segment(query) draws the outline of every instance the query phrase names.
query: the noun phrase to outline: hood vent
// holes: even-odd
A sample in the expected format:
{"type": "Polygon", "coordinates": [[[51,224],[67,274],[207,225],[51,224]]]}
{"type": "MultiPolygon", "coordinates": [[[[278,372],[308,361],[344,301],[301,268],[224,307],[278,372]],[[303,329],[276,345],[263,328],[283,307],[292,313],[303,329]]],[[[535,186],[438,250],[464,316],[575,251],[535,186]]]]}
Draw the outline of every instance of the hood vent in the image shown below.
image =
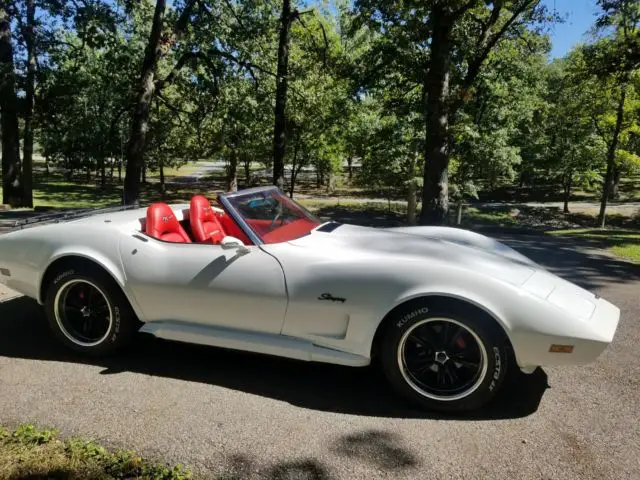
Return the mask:
{"type": "Polygon", "coordinates": [[[331,221],[329,222],[324,224],[317,228],[316,231],[318,231],[328,233],[333,231],[342,225],[342,224],[338,222],[331,221]]]}

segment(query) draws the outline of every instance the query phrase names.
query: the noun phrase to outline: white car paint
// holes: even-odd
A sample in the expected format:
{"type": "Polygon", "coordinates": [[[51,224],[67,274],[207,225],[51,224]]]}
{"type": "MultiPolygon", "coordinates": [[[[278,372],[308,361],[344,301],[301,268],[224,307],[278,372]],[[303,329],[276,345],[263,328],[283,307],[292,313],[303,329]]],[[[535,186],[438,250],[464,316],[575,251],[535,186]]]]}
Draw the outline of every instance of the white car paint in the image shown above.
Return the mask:
{"type": "MultiPolygon", "coordinates": [[[[15,231],[0,237],[0,282],[43,303],[43,278],[48,267],[59,258],[78,255],[92,260],[108,271],[129,299],[138,318],[145,323],[143,330],[164,338],[278,355],[302,360],[361,366],[369,364],[375,332],[385,317],[397,306],[416,298],[434,295],[460,298],[483,309],[501,325],[513,345],[518,365],[524,371],[532,371],[536,366],[585,364],[594,361],[613,340],[620,316],[619,308],[583,289],[552,274],[505,245],[477,233],[447,227],[411,227],[380,229],[343,225],[327,233],[315,228],[310,234],[293,241],[274,244],[229,248],[220,245],[174,244],[159,241],[140,233],[145,209],[111,213],[15,231]],[[551,344],[574,345],[573,354],[549,352],[551,344]]],[[[188,205],[172,205],[178,221],[187,217],[188,205]]]]}

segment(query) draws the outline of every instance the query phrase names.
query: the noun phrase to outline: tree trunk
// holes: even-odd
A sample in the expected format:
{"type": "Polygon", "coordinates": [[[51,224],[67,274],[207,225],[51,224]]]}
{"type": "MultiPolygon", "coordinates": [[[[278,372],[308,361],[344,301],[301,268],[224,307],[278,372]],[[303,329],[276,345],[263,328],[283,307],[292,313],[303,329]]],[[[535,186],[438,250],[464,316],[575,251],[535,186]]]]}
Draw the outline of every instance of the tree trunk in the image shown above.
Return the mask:
{"type": "Polygon", "coordinates": [[[460,225],[462,220],[463,204],[463,200],[461,198],[458,203],[457,207],[456,224],[459,225],[460,225]]]}
{"type": "Polygon", "coordinates": [[[148,127],[150,106],[154,95],[156,70],[158,61],[162,55],[161,38],[165,14],[166,0],[156,0],[155,8],[151,30],[146,48],[142,65],[140,81],[132,118],[130,138],[127,145],[126,152],[127,164],[124,185],[124,203],[128,205],[138,202],[140,194],[140,183],[143,167],[143,157],[148,127]]]}
{"type": "Polygon", "coordinates": [[[291,177],[289,181],[289,198],[293,198],[293,191],[296,185],[296,163],[298,154],[297,150],[299,150],[295,147],[294,146],[293,153],[293,160],[291,163],[291,177]]]}
{"type": "Polygon", "coordinates": [[[569,202],[571,193],[572,185],[572,172],[569,172],[566,178],[565,177],[564,188],[564,201],[563,212],[566,213],[570,213],[569,208],[569,202]]]}
{"type": "Polygon", "coordinates": [[[2,114],[0,120],[0,133],[2,140],[2,161],[3,203],[15,207],[22,206],[23,192],[20,175],[19,133],[17,99],[15,89],[15,75],[11,31],[11,21],[3,3],[0,7],[0,110],[2,114]]]}
{"type": "Polygon", "coordinates": [[[442,19],[439,12],[435,9],[433,23],[433,34],[432,38],[429,70],[425,78],[425,123],[426,129],[424,183],[422,201],[422,209],[420,219],[420,224],[442,224],[447,217],[449,205],[448,194],[448,167],[449,161],[447,147],[449,112],[449,84],[451,49],[451,26],[444,15],[442,19]]]}
{"type": "Polygon", "coordinates": [[[282,189],[284,186],[284,174],[286,139],[286,105],[287,99],[288,77],[289,46],[290,42],[290,29],[293,18],[297,15],[297,11],[291,12],[291,0],[283,0],[280,21],[280,29],[278,50],[277,67],[275,111],[274,139],[273,184],[282,189]]]}
{"type": "MultiPolygon", "coordinates": [[[[147,177],[146,179],[147,173],[147,168],[145,163],[144,160],[142,165],[141,172],[141,184],[146,184],[147,182],[147,177]]],[[[126,176],[125,178],[125,184],[126,182],[126,176]]]]}
{"type": "Polygon", "coordinates": [[[251,158],[249,155],[245,155],[245,157],[243,161],[244,170],[245,182],[245,186],[248,187],[250,186],[251,182],[250,174],[251,158]]]}
{"type": "Polygon", "coordinates": [[[165,178],[164,169],[164,162],[162,158],[159,161],[160,184],[160,189],[163,200],[166,192],[165,178]]]}
{"type": "Polygon", "coordinates": [[[617,111],[615,127],[611,141],[608,146],[607,157],[607,167],[601,200],[600,213],[599,211],[598,223],[601,228],[605,228],[606,218],[606,211],[607,203],[612,187],[612,183],[615,165],[615,154],[623,121],[625,98],[626,100],[626,82],[621,87],[621,91],[617,111]]]}
{"type": "Polygon", "coordinates": [[[298,161],[299,144],[296,140],[294,147],[294,151],[291,169],[290,184],[290,188],[289,195],[293,200],[295,186],[298,170],[298,161]]]}
{"type": "Polygon", "coordinates": [[[415,171],[417,159],[419,152],[416,151],[415,155],[411,155],[410,159],[407,178],[408,182],[407,214],[408,225],[416,225],[416,215],[417,205],[416,190],[415,171]]]}
{"type": "Polygon", "coordinates": [[[228,168],[227,183],[227,190],[230,192],[236,192],[238,189],[237,166],[238,162],[237,157],[237,151],[235,147],[231,151],[230,160],[228,168]]]}
{"type": "Polygon", "coordinates": [[[106,183],[106,161],[104,157],[101,157],[98,161],[99,165],[100,181],[101,186],[104,187],[106,183]]]}
{"type": "Polygon", "coordinates": [[[619,167],[615,165],[613,175],[613,182],[611,194],[611,199],[616,201],[619,197],[619,188],[621,177],[621,172],[619,167]]]}
{"type": "Polygon", "coordinates": [[[26,12],[27,22],[25,35],[25,39],[27,51],[27,70],[25,90],[24,131],[23,159],[22,166],[23,196],[23,206],[33,208],[33,147],[34,139],[33,118],[35,83],[36,58],[35,53],[35,15],[36,9],[35,0],[26,0],[26,12]]]}
{"type": "Polygon", "coordinates": [[[112,183],[113,181],[115,165],[116,161],[115,157],[112,157],[110,163],[110,182],[112,183]]]}
{"type": "Polygon", "coordinates": [[[416,225],[416,211],[417,207],[416,196],[416,184],[415,179],[410,179],[408,185],[407,212],[408,225],[416,225]]]}
{"type": "Polygon", "coordinates": [[[353,167],[353,156],[351,155],[349,155],[347,159],[348,167],[348,179],[350,183],[352,181],[353,167]]]}

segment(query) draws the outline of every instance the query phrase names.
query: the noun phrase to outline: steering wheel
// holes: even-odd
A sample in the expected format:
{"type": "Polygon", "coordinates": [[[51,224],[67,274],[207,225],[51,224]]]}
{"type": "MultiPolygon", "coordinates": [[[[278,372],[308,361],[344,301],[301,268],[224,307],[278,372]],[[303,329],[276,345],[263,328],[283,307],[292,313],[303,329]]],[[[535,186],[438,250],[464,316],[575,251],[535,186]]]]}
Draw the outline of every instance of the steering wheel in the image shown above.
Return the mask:
{"type": "MultiPolygon", "coordinates": [[[[271,223],[270,228],[272,229],[275,225],[278,219],[282,216],[283,212],[283,209],[282,204],[278,204],[277,210],[276,214],[271,223]]],[[[283,223],[282,221],[281,226],[283,223]]]]}

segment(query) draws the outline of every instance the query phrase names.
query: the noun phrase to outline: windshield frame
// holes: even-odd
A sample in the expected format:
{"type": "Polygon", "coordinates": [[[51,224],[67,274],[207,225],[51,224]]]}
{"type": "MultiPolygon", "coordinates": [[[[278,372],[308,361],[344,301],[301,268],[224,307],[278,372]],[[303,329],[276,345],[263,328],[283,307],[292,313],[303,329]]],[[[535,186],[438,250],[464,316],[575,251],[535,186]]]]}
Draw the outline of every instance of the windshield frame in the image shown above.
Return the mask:
{"type": "Polygon", "coordinates": [[[255,231],[250,226],[245,220],[242,214],[234,206],[230,200],[236,197],[260,193],[276,192],[287,199],[288,201],[292,202],[309,217],[318,221],[318,224],[312,231],[326,223],[311,213],[304,207],[294,200],[288,197],[276,186],[264,186],[240,190],[233,192],[220,194],[217,198],[227,212],[244,232],[250,238],[254,245],[263,245],[265,243],[255,231]]]}

